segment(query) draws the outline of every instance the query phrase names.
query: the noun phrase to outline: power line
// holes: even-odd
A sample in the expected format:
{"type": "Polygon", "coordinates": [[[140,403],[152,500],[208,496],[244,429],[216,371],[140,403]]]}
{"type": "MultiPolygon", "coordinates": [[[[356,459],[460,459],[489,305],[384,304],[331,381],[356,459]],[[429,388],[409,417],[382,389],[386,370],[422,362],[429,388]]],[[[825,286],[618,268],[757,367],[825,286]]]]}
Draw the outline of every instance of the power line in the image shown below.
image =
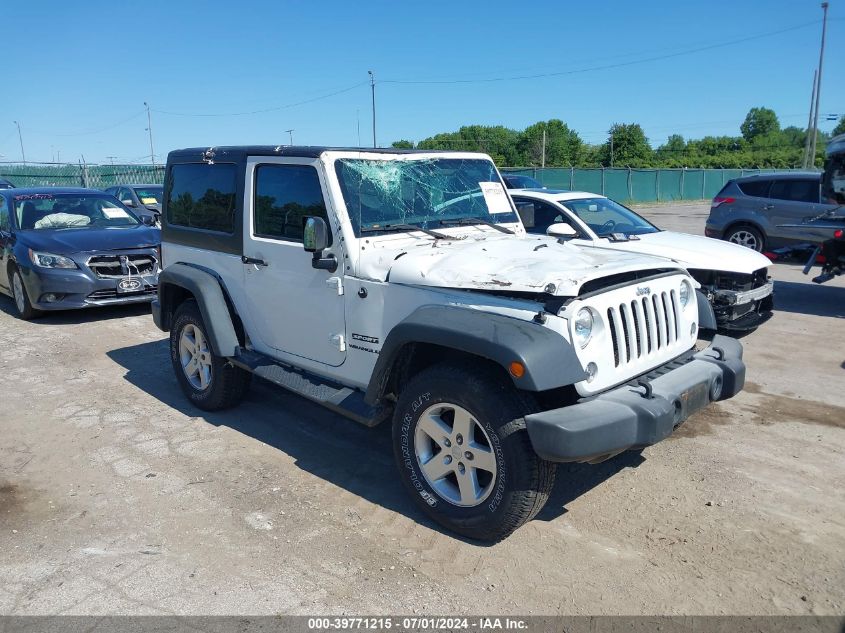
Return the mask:
{"type": "Polygon", "coordinates": [[[630,61],[555,72],[476,79],[430,80],[382,80],[378,83],[405,84],[462,84],[485,83],[542,78],[570,75],[629,66],[683,56],[755,40],[794,31],[818,24],[819,20],[807,23],[720,43],[703,46],[670,54],[654,56],[630,61]]]}
{"type": "Polygon", "coordinates": [[[154,109],[156,113],[174,116],[195,117],[217,117],[240,116],[246,116],[277,111],[310,103],[345,93],[369,83],[370,82],[367,81],[354,84],[345,88],[316,97],[296,102],[253,111],[222,113],[195,113],[177,112],[154,109]]]}

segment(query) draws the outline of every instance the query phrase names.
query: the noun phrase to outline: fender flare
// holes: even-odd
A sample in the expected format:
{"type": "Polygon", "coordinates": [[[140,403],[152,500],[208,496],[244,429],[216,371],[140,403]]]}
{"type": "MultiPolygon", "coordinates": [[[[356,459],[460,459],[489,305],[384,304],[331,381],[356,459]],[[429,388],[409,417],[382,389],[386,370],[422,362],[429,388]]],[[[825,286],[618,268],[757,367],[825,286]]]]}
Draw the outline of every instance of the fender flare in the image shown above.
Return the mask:
{"type": "Polygon", "coordinates": [[[377,403],[385,394],[395,362],[407,344],[431,344],[456,350],[491,360],[501,366],[511,378],[517,388],[529,391],[542,391],[572,384],[588,377],[573,348],[555,331],[534,322],[458,306],[428,305],[419,308],[391,329],[381,349],[367,389],[365,400],[371,404],[377,403]],[[526,370],[521,377],[513,376],[508,369],[513,361],[521,363],[526,370]]]}
{"type": "Polygon", "coordinates": [[[698,309],[698,319],[699,329],[717,331],[717,322],[714,310],[710,302],[701,290],[696,290],[697,303],[698,309]]]}
{"type": "Polygon", "coordinates": [[[191,293],[198,304],[213,352],[218,356],[229,357],[235,356],[240,346],[226,297],[220,282],[215,276],[208,272],[186,264],[176,263],[168,267],[159,274],[157,306],[153,306],[154,315],[158,312],[156,323],[162,330],[169,330],[173,312],[175,308],[168,297],[168,287],[179,287],[191,293]]]}

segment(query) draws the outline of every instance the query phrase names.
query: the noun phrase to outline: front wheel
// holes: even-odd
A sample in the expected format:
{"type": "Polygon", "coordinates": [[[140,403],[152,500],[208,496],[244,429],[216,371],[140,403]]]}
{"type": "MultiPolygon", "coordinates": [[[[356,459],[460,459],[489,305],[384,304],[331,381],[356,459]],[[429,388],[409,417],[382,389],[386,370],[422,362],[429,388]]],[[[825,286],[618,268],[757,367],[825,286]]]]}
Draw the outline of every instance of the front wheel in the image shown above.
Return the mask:
{"type": "Polygon", "coordinates": [[[20,272],[15,268],[12,273],[12,292],[19,317],[24,320],[29,320],[36,318],[43,313],[39,310],[33,308],[22,279],[20,272]]]}
{"type": "Polygon", "coordinates": [[[189,300],[181,304],[175,313],[170,335],[170,348],[172,365],[183,392],[194,405],[206,411],[213,411],[231,407],[239,403],[247,393],[252,373],[234,366],[225,358],[214,354],[201,313],[195,301],[189,300]]]}
{"type": "Polygon", "coordinates": [[[495,541],[503,539],[535,516],[545,504],[554,482],[555,466],[539,458],[531,446],[523,416],[533,410],[533,402],[515,390],[508,380],[494,369],[484,366],[441,364],[426,369],[411,380],[403,390],[395,409],[393,427],[394,452],[402,481],[419,507],[436,522],[453,531],[473,539],[495,541]]]}

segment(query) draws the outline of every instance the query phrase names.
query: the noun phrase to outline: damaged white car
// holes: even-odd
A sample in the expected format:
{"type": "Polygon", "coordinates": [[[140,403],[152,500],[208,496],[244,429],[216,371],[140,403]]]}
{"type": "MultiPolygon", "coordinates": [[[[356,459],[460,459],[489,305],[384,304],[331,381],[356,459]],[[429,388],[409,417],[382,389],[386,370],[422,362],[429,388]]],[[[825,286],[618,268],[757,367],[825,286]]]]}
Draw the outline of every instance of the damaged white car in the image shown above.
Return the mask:
{"type": "Polygon", "coordinates": [[[761,254],[738,245],[706,237],[662,230],[628,208],[604,196],[586,192],[542,189],[525,189],[510,191],[527,231],[536,234],[552,234],[569,238],[576,244],[667,258],[685,267],[701,287],[714,309],[720,330],[739,333],[752,331],[771,318],[773,306],[773,284],[768,275],[769,259],[761,254]]]}

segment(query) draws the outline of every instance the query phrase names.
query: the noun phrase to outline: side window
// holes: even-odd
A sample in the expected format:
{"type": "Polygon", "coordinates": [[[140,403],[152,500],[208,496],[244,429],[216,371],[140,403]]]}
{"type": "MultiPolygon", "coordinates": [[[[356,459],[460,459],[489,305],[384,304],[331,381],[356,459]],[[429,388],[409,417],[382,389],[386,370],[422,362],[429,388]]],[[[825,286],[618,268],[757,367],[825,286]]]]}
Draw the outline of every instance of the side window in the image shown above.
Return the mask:
{"type": "Polygon", "coordinates": [[[754,180],[750,181],[740,182],[737,184],[741,191],[747,196],[760,197],[768,197],[769,188],[772,181],[768,180],[754,180]]]}
{"type": "Polygon", "coordinates": [[[7,206],[6,202],[5,197],[0,195],[0,231],[4,231],[9,232],[11,229],[8,204],[7,206]]]}
{"type": "Polygon", "coordinates": [[[169,224],[186,227],[228,233],[234,233],[236,186],[236,165],[229,163],[197,163],[174,164],[169,173],[165,194],[167,198],[167,220],[169,224]]]}
{"type": "Polygon", "coordinates": [[[324,218],[328,224],[327,212],[317,170],[309,165],[261,165],[256,168],[254,211],[254,233],[258,236],[295,241],[303,241],[303,218],[307,216],[316,216],[324,218]]]}
{"type": "Polygon", "coordinates": [[[811,179],[786,179],[784,180],[776,180],[772,185],[769,197],[775,199],[813,203],[818,203],[820,199],[820,186],[819,181],[811,179]]]}

